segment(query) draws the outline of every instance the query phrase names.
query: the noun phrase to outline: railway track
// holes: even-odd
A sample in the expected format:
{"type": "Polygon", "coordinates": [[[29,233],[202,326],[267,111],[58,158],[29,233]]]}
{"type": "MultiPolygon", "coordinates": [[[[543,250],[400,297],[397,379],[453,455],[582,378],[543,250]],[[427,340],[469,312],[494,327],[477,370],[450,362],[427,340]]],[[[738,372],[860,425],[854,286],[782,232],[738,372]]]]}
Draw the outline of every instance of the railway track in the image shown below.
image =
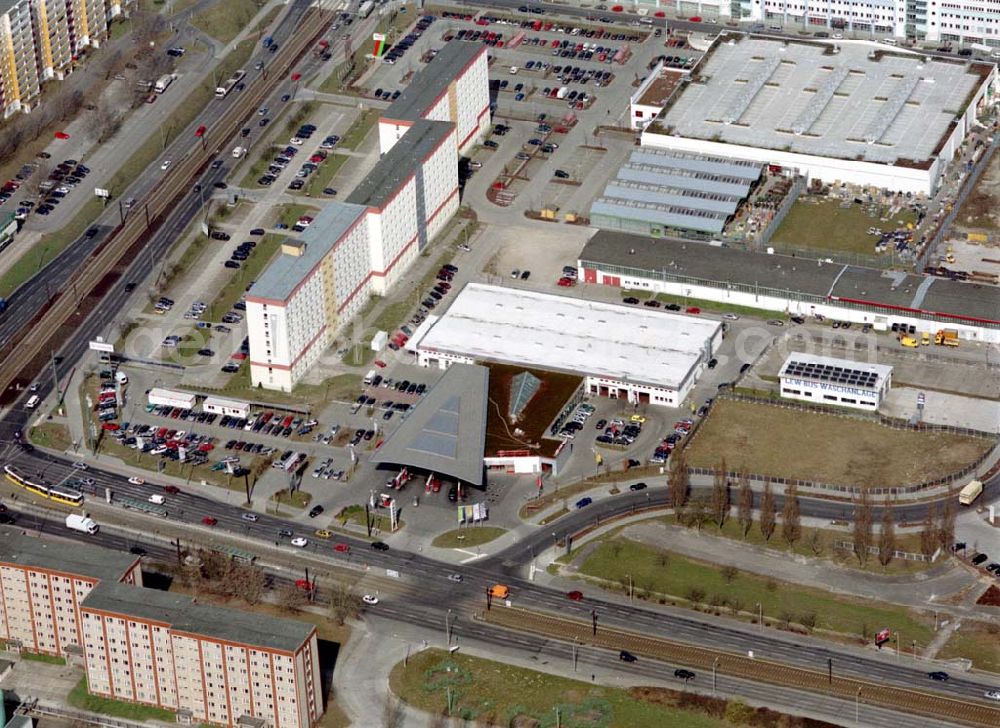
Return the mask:
{"type": "Polygon", "coordinates": [[[478,615],[482,620],[494,625],[522,632],[526,631],[556,639],[571,641],[613,651],[626,650],[634,654],[701,670],[716,670],[719,675],[789,687],[838,697],[974,726],[992,727],[1000,725],[1000,708],[976,702],[952,698],[943,695],[830,674],[725,651],[664,640],[643,634],[599,626],[595,636],[591,623],[523,609],[499,606],[478,615]]]}
{"type": "Polygon", "coordinates": [[[89,312],[85,305],[101,298],[100,291],[122,263],[134,259],[147,238],[171,211],[179,197],[188,194],[195,179],[280,81],[286,78],[291,69],[317,41],[332,20],[332,13],[315,8],[308,8],[297,23],[301,31],[292,35],[267,66],[266,73],[248,86],[205,135],[192,143],[192,147],[139,203],[133,206],[131,213],[81,265],[47,304],[0,348],[0,361],[5,362],[0,372],[0,392],[5,400],[11,399],[11,387],[19,391],[33,378],[48,355],[59,350],[66,336],[66,327],[79,325],[89,312]]]}

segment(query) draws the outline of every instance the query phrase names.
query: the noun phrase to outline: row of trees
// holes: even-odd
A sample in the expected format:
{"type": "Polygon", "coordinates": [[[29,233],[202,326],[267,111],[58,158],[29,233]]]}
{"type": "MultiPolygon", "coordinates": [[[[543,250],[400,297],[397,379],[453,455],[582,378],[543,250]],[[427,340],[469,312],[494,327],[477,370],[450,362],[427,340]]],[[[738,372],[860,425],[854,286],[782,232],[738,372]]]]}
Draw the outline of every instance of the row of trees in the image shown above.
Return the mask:
{"type": "MultiPolygon", "coordinates": [[[[700,529],[710,522],[722,529],[730,517],[733,505],[732,486],[724,459],[716,466],[711,491],[708,496],[692,497],[685,454],[683,450],[675,454],[669,471],[668,497],[677,521],[700,529]]],[[[867,490],[863,490],[853,500],[853,552],[861,565],[865,566],[874,552],[883,568],[893,560],[897,546],[894,509],[889,502],[881,510],[881,517],[877,536],[875,532],[875,506],[867,490]]],[[[929,558],[939,548],[949,550],[954,542],[956,509],[954,498],[948,498],[940,512],[933,503],[928,511],[920,536],[922,553],[929,558]]],[[[791,547],[803,539],[800,504],[797,487],[793,482],[785,489],[780,521],[780,537],[791,547]]],[[[746,539],[753,525],[754,498],[748,472],[744,469],[738,474],[736,486],[736,516],[741,536],[746,539]]],[[[779,528],[777,500],[770,481],[766,479],[759,503],[758,526],[765,541],[769,542],[779,528]]],[[[823,549],[820,532],[814,529],[807,538],[807,544],[818,555],[823,549]]]]}

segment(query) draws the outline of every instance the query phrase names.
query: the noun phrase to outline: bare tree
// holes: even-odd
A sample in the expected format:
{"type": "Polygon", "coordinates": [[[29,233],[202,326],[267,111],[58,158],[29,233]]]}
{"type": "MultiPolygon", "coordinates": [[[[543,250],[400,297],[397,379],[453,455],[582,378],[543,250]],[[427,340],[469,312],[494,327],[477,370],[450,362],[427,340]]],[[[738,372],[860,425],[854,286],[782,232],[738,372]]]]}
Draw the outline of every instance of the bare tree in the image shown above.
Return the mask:
{"type": "Polygon", "coordinates": [[[938,543],[941,548],[946,551],[950,550],[954,542],[956,511],[955,498],[953,493],[949,493],[948,497],[945,499],[937,529],[938,543]]]}
{"type": "Polygon", "coordinates": [[[931,557],[937,549],[938,539],[937,529],[935,525],[937,512],[937,508],[936,503],[932,502],[928,507],[920,534],[920,543],[921,553],[926,557],[931,557]]]}
{"type": "Polygon", "coordinates": [[[689,477],[684,450],[682,449],[673,457],[668,477],[668,494],[671,505],[674,510],[677,522],[681,522],[684,515],[684,507],[688,499],[690,486],[689,477]]]}
{"type": "Polygon", "coordinates": [[[262,598],[267,589],[267,581],[263,569],[257,566],[232,563],[223,581],[227,593],[242,599],[251,605],[257,604],[262,598]]]}
{"type": "Polygon", "coordinates": [[[812,529],[806,538],[806,544],[815,556],[821,556],[824,550],[824,538],[821,531],[818,529],[812,529]]]}
{"type": "Polygon", "coordinates": [[[360,612],[360,606],[358,597],[353,591],[344,585],[339,583],[334,583],[331,589],[329,614],[331,618],[339,625],[343,625],[347,620],[357,617],[360,612]]]}
{"type": "Polygon", "coordinates": [[[880,529],[878,550],[878,558],[881,565],[885,568],[892,561],[896,547],[895,526],[893,509],[889,503],[885,503],[883,507],[880,529]]]}
{"type": "Polygon", "coordinates": [[[23,188],[28,197],[34,197],[38,195],[40,185],[48,177],[51,167],[47,160],[39,159],[32,174],[24,184],[23,188]]]}
{"type": "Polygon", "coordinates": [[[775,529],[776,523],[776,505],[774,495],[771,488],[770,479],[765,480],[764,489],[761,500],[759,522],[760,529],[765,541],[769,541],[775,529]]]}
{"type": "Polygon", "coordinates": [[[853,527],[853,544],[854,552],[862,566],[866,564],[869,557],[869,550],[873,543],[873,531],[874,507],[868,489],[862,488],[859,495],[854,498],[853,527]]]}
{"type": "Polygon", "coordinates": [[[782,536],[789,546],[793,546],[801,537],[802,533],[800,507],[796,484],[792,483],[786,488],[785,497],[782,514],[782,536]]]}
{"type": "Polygon", "coordinates": [[[720,569],[720,573],[726,583],[732,583],[739,573],[739,570],[735,567],[731,565],[725,565],[720,569]]]}
{"type": "Polygon", "coordinates": [[[290,584],[282,587],[278,590],[276,595],[278,604],[282,609],[291,612],[296,612],[301,610],[306,604],[308,600],[305,592],[294,585],[290,584]]]}
{"type": "Polygon", "coordinates": [[[753,507],[753,496],[749,481],[749,475],[744,467],[740,472],[738,481],[739,485],[738,518],[743,538],[746,538],[752,525],[753,519],[752,509],[753,507]]]}
{"type": "Polygon", "coordinates": [[[692,500],[688,509],[688,523],[695,526],[700,533],[706,523],[710,520],[711,516],[709,503],[703,498],[699,497],[692,500]]]}
{"type": "Polygon", "coordinates": [[[712,518],[717,525],[721,529],[729,515],[730,505],[729,481],[728,481],[725,458],[723,458],[716,468],[714,475],[711,503],[712,518]]]}

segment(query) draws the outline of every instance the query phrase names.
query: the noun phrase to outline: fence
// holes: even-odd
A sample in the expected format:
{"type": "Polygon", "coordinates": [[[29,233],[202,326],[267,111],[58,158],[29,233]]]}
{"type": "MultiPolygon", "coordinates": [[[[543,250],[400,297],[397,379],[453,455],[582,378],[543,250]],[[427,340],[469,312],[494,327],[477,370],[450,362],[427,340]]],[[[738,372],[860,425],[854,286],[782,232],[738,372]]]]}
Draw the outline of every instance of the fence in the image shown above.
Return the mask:
{"type": "MultiPolygon", "coordinates": [[[[894,558],[910,561],[915,561],[931,563],[935,562],[942,552],[939,547],[931,556],[927,556],[921,553],[917,553],[895,550],[892,553],[894,558]]],[[[832,544],[834,548],[852,552],[854,551],[854,543],[850,541],[836,541],[832,544]]],[[[868,546],[868,554],[877,556],[880,551],[879,546],[868,546]]]]}
{"type": "Polygon", "coordinates": [[[756,248],[767,246],[776,231],[782,223],[792,207],[806,188],[806,181],[804,177],[796,177],[786,196],[779,206],[774,216],[766,227],[761,233],[757,240],[756,248]]]}
{"type": "MultiPolygon", "coordinates": [[[[920,431],[935,431],[977,437],[994,441],[994,446],[969,465],[948,475],[914,484],[879,488],[863,488],[842,484],[834,484],[755,473],[748,474],[751,483],[761,484],[765,482],[786,487],[793,485],[799,488],[822,491],[852,497],[864,491],[875,497],[891,497],[916,493],[939,486],[953,486],[955,482],[970,475],[975,475],[985,462],[1000,456],[1000,444],[994,434],[968,428],[958,428],[946,425],[936,425],[924,424],[913,426],[902,420],[861,412],[837,410],[817,406],[786,401],[777,401],[729,392],[719,392],[717,398],[768,405],[801,411],[837,416],[863,421],[875,422],[894,429],[920,431]]],[[[688,467],[689,475],[715,476],[716,468],[688,467]]],[[[726,479],[737,480],[742,474],[736,471],[726,471],[726,479]]],[[[688,444],[692,443],[697,432],[697,427],[691,433],[688,444]]]]}

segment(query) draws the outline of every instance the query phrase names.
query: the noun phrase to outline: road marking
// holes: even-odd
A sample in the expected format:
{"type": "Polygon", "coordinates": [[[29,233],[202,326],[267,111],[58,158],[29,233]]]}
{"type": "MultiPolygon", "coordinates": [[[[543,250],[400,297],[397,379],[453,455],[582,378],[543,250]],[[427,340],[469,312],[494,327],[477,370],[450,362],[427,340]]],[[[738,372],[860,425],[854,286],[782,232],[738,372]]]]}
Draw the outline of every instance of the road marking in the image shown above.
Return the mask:
{"type": "MultiPolygon", "coordinates": [[[[482,554],[474,554],[467,559],[461,561],[460,564],[465,564],[474,561],[488,555],[484,553],[482,554]]],[[[462,552],[465,553],[470,553],[468,552],[462,552]]]]}

